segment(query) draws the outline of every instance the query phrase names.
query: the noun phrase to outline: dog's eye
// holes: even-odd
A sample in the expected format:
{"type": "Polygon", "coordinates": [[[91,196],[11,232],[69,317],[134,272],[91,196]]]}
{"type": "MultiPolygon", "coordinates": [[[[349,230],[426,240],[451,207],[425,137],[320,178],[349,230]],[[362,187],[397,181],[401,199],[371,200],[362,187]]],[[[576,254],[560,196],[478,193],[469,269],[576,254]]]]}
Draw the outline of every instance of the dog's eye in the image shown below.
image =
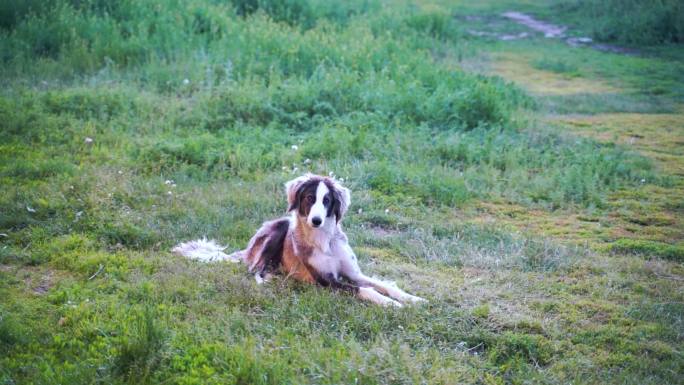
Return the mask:
{"type": "Polygon", "coordinates": [[[328,197],[324,197],[323,202],[324,205],[328,205],[330,201],[328,197]]]}
{"type": "Polygon", "coordinates": [[[315,197],[311,195],[308,195],[306,198],[307,202],[313,204],[315,201],[315,197]]]}

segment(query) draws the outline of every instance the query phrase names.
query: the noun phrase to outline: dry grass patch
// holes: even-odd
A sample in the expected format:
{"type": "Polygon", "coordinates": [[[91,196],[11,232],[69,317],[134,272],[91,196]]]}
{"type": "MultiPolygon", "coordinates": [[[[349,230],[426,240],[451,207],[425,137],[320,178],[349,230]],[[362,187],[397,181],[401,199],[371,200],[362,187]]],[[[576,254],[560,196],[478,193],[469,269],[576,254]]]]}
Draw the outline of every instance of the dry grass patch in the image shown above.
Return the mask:
{"type": "Polygon", "coordinates": [[[602,80],[591,79],[535,68],[527,57],[518,54],[508,53],[499,53],[492,58],[489,71],[506,79],[514,82],[533,94],[539,96],[551,96],[593,93],[599,94],[604,93],[610,94],[624,91],[602,80]]]}

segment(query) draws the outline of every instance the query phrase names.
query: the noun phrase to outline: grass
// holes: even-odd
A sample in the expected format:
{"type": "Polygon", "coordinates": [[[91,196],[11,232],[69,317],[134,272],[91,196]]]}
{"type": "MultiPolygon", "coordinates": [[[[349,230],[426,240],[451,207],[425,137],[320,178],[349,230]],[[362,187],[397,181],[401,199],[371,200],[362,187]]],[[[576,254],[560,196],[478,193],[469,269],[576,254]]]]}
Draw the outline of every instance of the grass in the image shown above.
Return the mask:
{"type": "MultiPolygon", "coordinates": [[[[295,383],[679,383],[683,369],[681,316],[682,168],[679,128],[682,91],[678,47],[641,57],[619,56],[540,39],[500,42],[469,35],[470,27],[520,32],[522,27],[497,19],[499,11],[533,7],[517,3],[380,2],[264,1],[117,2],[57,0],[4,6],[0,11],[1,92],[0,103],[0,383],[295,383]],[[179,241],[207,235],[234,249],[242,248],[260,223],[284,213],[283,183],[305,171],[337,175],[353,192],[353,205],[344,225],[365,272],[397,281],[401,287],[431,300],[426,306],[382,310],[340,293],[279,278],[258,287],[239,264],[204,265],[172,256],[169,249],[179,241]]],[[[542,14],[555,12],[552,2],[534,5],[542,14]]]]}
{"type": "Polygon", "coordinates": [[[618,1],[574,0],[556,2],[556,8],[577,24],[588,30],[594,38],[604,41],[618,42],[623,44],[654,45],[684,42],[684,17],[681,16],[684,12],[681,2],[673,0],[665,0],[653,2],[641,0],[618,1]],[[615,9],[620,9],[619,14],[615,9]]]}

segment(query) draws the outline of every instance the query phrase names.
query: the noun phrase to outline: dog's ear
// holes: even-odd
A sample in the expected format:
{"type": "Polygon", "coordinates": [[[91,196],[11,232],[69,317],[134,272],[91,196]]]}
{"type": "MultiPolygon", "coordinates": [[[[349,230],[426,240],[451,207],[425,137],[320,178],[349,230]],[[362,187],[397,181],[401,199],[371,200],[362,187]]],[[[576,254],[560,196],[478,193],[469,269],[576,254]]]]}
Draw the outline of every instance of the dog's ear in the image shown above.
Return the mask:
{"type": "Polygon", "coordinates": [[[298,208],[299,201],[298,196],[299,191],[301,186],[305,183],[311,179],[312,174],[307,173],[306,175],[301,176],[286,183],[285,186],[288,204],[288,208],[287,211],[289,212],[298,208]]]}
{"type": "Polygon", "coordinates": [[[333,189],[334,201],[333,208],[333,212],[336,217],[336,221],[339,222],[346,213],[351,202],[350,199],[350,190],[344,187],[335,180],[331,180],[333,189]]]}

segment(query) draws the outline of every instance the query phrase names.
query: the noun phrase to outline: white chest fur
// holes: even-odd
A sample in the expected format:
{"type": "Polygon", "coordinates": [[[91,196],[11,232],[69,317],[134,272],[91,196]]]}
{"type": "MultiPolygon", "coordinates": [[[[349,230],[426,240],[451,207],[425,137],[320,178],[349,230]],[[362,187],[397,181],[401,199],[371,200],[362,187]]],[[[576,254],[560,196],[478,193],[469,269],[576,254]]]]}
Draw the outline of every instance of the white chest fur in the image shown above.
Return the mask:
{"type": "Polygon", "coordinates": [[[340,243],[347,244],[342,239],[334,236],[337,229],[337,225],[334,220],[327,219],[323,227],[314,230],[312,234],[312,242],[314,245],[314,249],[308,262],[319,272],[325,274],[332,274],[337,278],[344,265],[344,253],[339,252],[345,249],[340,243]]]}

